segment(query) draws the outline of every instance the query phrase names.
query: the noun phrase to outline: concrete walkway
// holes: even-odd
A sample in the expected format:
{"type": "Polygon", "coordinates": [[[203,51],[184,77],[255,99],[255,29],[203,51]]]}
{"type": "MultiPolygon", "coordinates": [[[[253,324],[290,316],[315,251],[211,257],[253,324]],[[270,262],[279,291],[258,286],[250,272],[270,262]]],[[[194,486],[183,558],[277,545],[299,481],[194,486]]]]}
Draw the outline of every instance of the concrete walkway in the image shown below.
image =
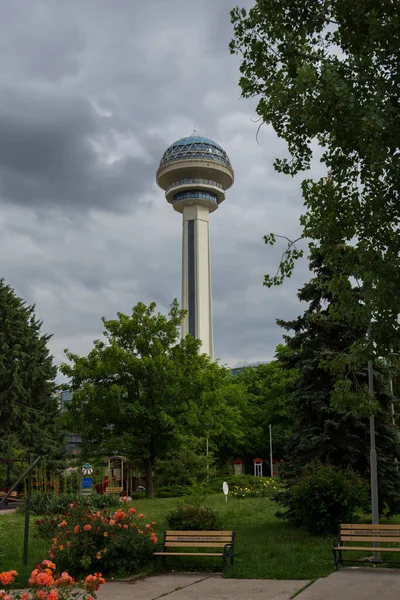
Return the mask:
{"type": "Polygon", "coordinates": [[[400,569],[395,569],[362,567],[348,567],[342,569],[338,572],[333,573],[326,578],[319,579],[296,597],[296,600],[398,600],[400,592],[400,569]]]}
{"type": "MultiPolygon", "coordinates": [[[[164,597],[169,600],[288,600],[310,582],[303,580],[290,580],[224,579],[220,574],[180,574],[172,573],[152,577],[132,583],[108,581],[106,585],[101,587],[97,594],[99,600],[156,600],[164,597]]],[[[396,569],[358,567],[356,568],[345,568],[315,582],[297,595],[295,600],[398,600],[400,589],[400,570],[396,569]]]]}
{"type": "Polygon", "coordinates": [[[133,583],[107,581],[106,585],[102,586],[97,593],[98,600],[154,600],[164,597],[169,600],[287,600],[305,585],[308,581],[286,581],[246,579],[225,579],[219,574],[203,574],[199,573],[190,575],[182,574],[172,574],[155,576],[133,583]]]}

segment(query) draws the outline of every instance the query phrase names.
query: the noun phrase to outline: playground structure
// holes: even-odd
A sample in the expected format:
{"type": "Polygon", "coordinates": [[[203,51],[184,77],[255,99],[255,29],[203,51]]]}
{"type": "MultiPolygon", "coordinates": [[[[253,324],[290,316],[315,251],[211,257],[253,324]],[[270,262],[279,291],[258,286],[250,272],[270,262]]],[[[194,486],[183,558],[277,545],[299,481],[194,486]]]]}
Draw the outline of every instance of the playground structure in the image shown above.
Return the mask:
{"type": "Polygon", "coordinates": [[[128,459],[127,457],[117,455],[108,457],[105,461],[107,464],[105,471],[104,481],[95,485],[96,491],[101,494],[106,493],[110,493],[128,496],[132,494],[138,487],[141,483],[141,473],[136,464],[128,459]]]}

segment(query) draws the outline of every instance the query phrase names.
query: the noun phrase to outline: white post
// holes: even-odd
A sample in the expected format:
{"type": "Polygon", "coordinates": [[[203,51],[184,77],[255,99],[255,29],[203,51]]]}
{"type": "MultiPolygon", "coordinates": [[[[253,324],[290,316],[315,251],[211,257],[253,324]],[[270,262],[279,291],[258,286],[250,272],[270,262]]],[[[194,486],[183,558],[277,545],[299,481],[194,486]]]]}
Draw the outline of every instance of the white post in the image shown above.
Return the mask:
{"type": "Polygon", "coordinates": [[[269,427],[270,437],[270,463],[271,477],[273,477],[273,459],[272,440],[272,426],[270,423],[269,427]]]}

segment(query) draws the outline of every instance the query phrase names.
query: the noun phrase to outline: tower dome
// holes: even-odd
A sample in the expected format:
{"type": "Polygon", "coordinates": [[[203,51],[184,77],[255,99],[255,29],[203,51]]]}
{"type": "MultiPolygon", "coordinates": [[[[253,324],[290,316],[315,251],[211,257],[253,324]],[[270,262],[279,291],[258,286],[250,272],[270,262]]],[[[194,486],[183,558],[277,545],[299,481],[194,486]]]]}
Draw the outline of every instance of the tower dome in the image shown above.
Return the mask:
{"type": "Polygon", "coordinates": [[[169,146],[162,156],[157,173],[157,182],[160,187],[165,190],[167,200],[180,212],[183,205],[181,201],[187,199],[182,194],[196,191],[200,194],[208,191],[211,195],[209,199],[202,195],[198,195],[200,202],[209,206],[210,210],[214,210],[225,198],[225,191],[233,184],[234,174],[230,160],[226,152],[219,144],[208,138],[199,136],[195,130],[192,135],[178,140],[169,146]]]}
{"type": "Polygon", "coordinates": [[[219,144],[208,138],[199,136],[194,132],[191,136],[182,138],[174,142],[164,153],[160,162],[160,167],[170,163],[183,160],[204,159],[219,163],[232,170],[230,161],[227,154],[219,144]]]}

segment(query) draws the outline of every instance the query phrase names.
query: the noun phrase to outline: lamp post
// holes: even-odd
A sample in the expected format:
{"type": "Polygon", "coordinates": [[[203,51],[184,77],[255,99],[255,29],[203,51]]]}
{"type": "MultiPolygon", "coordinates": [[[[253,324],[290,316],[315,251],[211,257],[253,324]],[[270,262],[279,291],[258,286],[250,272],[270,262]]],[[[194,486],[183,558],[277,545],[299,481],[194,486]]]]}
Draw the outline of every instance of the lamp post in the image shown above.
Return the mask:
{"type": "Polygon", "coordinates": [[[273,459],[272,440],[272,426],[270,423],[269,427],[270,439],[270,465],[271,477],[273,477],[273,459]]]}
{"type": "MultiPolygon", "coordinates": [[[[375,441],[375,416],[371,411],[370,420],[370,470],[371,492],[372,518],[372,524],[379,524],[378,486],[377,469],[377,457],[375,441]]],[[[373,374],[373,365],[372,360],[368,360],[368,386],[371,399],[374,395],[373,374]]],[[[372,554],[375,562],[381,562],[380,552],[378,550],[372,554]]],[[[368,338],[371,343],[372,341],[371,322],[368,328],[368,338]]],[[[378,548],[378,544],[374,542],[374,547],[378,548]]]]}

